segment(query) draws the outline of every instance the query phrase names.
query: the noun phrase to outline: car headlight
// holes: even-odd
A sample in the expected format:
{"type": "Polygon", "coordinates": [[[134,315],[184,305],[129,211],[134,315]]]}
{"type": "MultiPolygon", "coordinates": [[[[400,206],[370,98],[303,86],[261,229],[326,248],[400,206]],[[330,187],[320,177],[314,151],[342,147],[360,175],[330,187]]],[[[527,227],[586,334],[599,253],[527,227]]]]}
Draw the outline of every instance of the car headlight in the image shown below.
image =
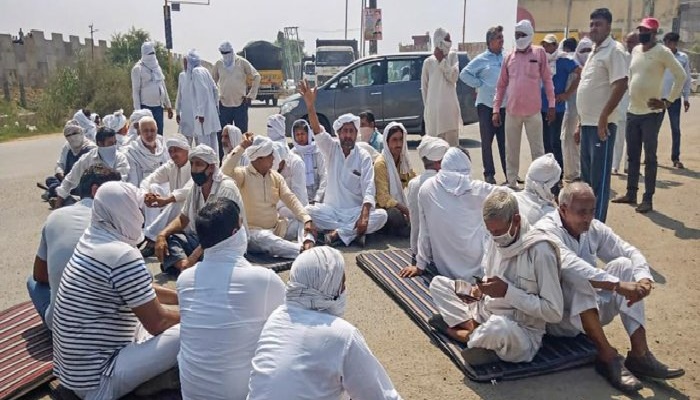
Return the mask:
{"type": "Polygon", "coordinates": [[[299,100],[291,100],[293,101],[288,101],[282,104],[280,108],[280,114],[286,114],[290,112],[299,105],[299,100]]]}

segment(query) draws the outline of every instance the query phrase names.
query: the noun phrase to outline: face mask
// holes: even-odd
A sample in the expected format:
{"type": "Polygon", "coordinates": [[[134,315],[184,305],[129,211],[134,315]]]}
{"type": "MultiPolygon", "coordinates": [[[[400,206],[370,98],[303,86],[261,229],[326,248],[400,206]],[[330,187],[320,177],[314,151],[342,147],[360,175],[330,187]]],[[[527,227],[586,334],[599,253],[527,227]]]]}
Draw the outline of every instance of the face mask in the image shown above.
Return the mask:
{"type": "Polygon", "coordinates": [[[447,53],[449,53],[452,46],[452,42],[450,41],[443,41],[443,42],[439,47],[441,51],[447,55],[447,53]]]}
{"type": "Polygon", "coordinates": [[[233,65],[234,61],[234,56],[233,52],[229,52],[231,53],[223,54],[222,53],[223,62],[226,67],[230,67],[233,65]]]}
{"type": "Polygon", "coordinates": [[[100,157],[109,167],[113,168],[116,161],[116,155],[117,149],[116,145],[105,147],[98,147],[98,153],[100,157]]]}
{"type": "Polygon", "coordinates": [[[369,127],[363,127],[361,128],[360,129],[360,137],[361,141],[368,142],[370,139],[373,132],[373,128],[369,127]]]}
{"type": "Polygon", "coordinates": [[[198,186],[202,186],[207,180],[208,176],[206,173],[206,169],[205,171],[199,172],[191,172],[191,177],[194,183],[198,186]]]}
{"type": "Polygon", "coordinates": [[[639,33],[638,35],[640,43],[644,44],[646,43],[650,43],[651,41],[651,33],[647,32],[648,33],[639,33]]]}
{"type": "Polygon", "coordinates": [[[586,63],[590,53],[577,53],[577,59],[579,63],[579,64],[583,66],[586,63]]]}
{"type": "Polygon", "coordinates": [[[325,312],[338,317],[342,317],[344,316],[347,304],[347,289],[337,297],[339,298],[335,301],[333,306],[325,310],[325,312]]]}
{"type": "Polygon", "coordinates": [[[65,138],[67,141],[70,147],[74,149],[79,148],[82,144],[84,140],[84,135],[78,134],[76,134],[65,138]]]}
{"type": "Polygon", "coordinates": [[[531,43],[531,37],[529,36],[528,36],[516,39],[516,48],[521,51],[526,49],[531,43]]]}
{"type": "Polygon", "coordinates": [[[512,228],[512,220],[507,232],[502,235],[496,236],[492,236],[493,241],[495,242],[498,247],[507,247],[511,245],[515,240],[515,235],[512,235],[510,232],[512,228]]]}

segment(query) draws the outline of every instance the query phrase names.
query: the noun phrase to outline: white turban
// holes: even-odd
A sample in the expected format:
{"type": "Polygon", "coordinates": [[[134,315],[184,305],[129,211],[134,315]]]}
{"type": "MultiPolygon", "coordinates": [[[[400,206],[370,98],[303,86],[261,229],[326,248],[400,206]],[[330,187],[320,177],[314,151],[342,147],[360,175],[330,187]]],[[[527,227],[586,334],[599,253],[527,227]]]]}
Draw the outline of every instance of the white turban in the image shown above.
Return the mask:
{"type": "Polygon", "coordinates": [[[75,121],[86,131],[96,127],[95,123],[89,118],[85,115],[82,109],[80,110],[79,110],[74,114],[73,119],[75,121]]]}
{"type": "Polygon", "coordinates": [[[189,151],[191,147],[187,139],[184,135],[180,134],[176,134],[171,136],[166,139],[166,148],[168,149],[174,147],[189,151]]]}
{"type": "Polygon", "coordinates": [[[417,148],[420,159],[426,158],[430,161],[441,161],[447,151],[450,147],[448,143],[444,140],[437,137],[432,136],[428,135],[424,135],[421,142],[417,148]]]}
{"type": "Polygon", "coordinates": [[[273,142],[273,148],[274,160],[273,169],[276,170],[279,168],[279,165],[282,161],[286,161],[288,158],[290,153],[288,145],[286,143],[278,142],[273,142]]]}
{"type": "Polygon", "coordinates": [[[282,141],[286,143],[285,130],[285,117],[280,114],[272,114],[267,119],[267,134],[270,139],[275,142],[282,141]]]}
{"type": "Polygon", "coordinates": [[[218,165],[219,161],[218,153],[217,155],[212,148],[206,145],[201,144],[198,145],[189,152],[189,161],[192,162],[193,158],[197,158],[209,164],[218,165]]]}
{"type": "Polygon", "coordinates": [[[141,47],[141,62],[150,69],[152,79],[155,81],[160,81],[164,80],[164,76],[158,62],[157,57],[155,53],[155,45],[151,42],[144,42],[141,47]]]}
{"type": "Polygon", "coordinates": [[[226,69],[232,69],[235,60],[235,56],[233,52],[233,48],[232,44],[228,41],[223,41],[219,47],[219,51],[222,53],[228,53],[226,54],[222,54],[223,64],[226,69]]]}
{"type": "Polygon", "coordinates": [[[589,53],[583,53],[580,51],[587,49],[592,49],[593,45],[592,40],[585,36],[578,44],[576,50],[576,58],[580,65],[584,65],[587,60],[589,53]]]}
{"type": "Polygon", "coordinates": [[[533,36],[534,34],[534,29],[530,21],[526,19],[525,19],[516,23],[515,28],[515,32],[519,32],[527,35],[528,36],[533,36]]]}
{"type": "Polygon", "coordinates": [[[117,132],[123,128],[127,124],[127,119],[124,113],[123,109],[120,109],[111,114],[106,115],[103,119],[103,125],[117,132]]]}
{"type": "Polygon", "coordinates": [[[134,110],[131,115],[129,119],[130,125],[128,132],[128,136],[133,139],[138,136],[138,132],[135,126],[135,124],[139,122],[142,118],[148,116],[153,117],[152,112],[148,109],[141,109],[137,110],[134,110]]]}
{"type": "Polygon", "coordinates": [[[344,260],[342,255],[338,250],[325,246],[319,246],[301,253],[292,264],[289,279],[286,290],[286,302],[306,309],[322,311],[339,316],[338,309],[344,307],[345,296],[341,295],[344,272],[344,260]]]}
{"type": "Polygon", "coordinates": [[[455,147],[451,147],[445,154],[442,160],[441,167],[436,178],[438,182],[447,192],[456,196],[462,195],[471,189],[471,181],[470,177],[471,169],[471,162],[468,156],[459,148],[455,147]]]}
{"type": "Polygon", "coordinates": [[[449,53],[452,43],[445,40],[449,33],[443,28],[438,28],[434,33],[433,38],[433,42],[434,46],[442,51],[446,56],[448,52],[449,53]]]}
{"type": "Polygon", "coordinates": [[[186,56],[187,62],[187,73],[191,73],[193,69],[201,65],[201,59],[198,53],[195,49],[190,49],[186,56]]]}
{"type": "Polygon", "coordinates": [[[553,154],[549,153],[538,158],[532,162],[528,170],[525,181],[525,190],[533,192],[541,199],[547,201],[552,201],[554,198],[550,189],[559,183],[562,171],[553,154]]]}
{"type": "Polygon", "coordinates": [[[133,246],[139,244],[143,239],[142,227],[144,219],[141,209],[143,198],[142,192],[134,186],[125,182],[108,182],[101,185],[95,196],[93,203],[91,224],[89,231],[98,235],[104,232],[118,240],[133,246]]]}
{"type": "Polygon", "coordinates": [[[90,118],[90,120],[94,123],[96,123],[96,120],[100,117],[99,114],[95,113],[91,113],[90,118]]]}
{"type": "MultiPolygon", "coordinates": [[[[230,148],[225,147],[224,150],[227,155],[231,150],[237,146],[242,142],[243,134],[241,130],[234,125],[229,124],[225,126],[222,130],[222,136],[228,136],[230,143],[230,148]]],[[[223,140],[222,143],[223,146],[223,140]]]]}
{"type": "Polygon", "coordinates": [[[360,117],[350,113],[344,114],[340,116],[334,121],[333,126],[333,131],[337,134],[344,124],[349,123],[353,123],[355,127],[358,132],[360,131],[360,117]]]}
{"type": "Polygon", "coordinates": [[[232,44],[228,41],[225,41],[220,44],[219,49],[220,52],[233,52],[233,48],[232,44]]]}
{"type": "Polygon", "coordinates": [[[72,135],[77,133],[83,136],[84,132],[84,131],[82,127],[74,120],[70,120],[65,124],[63,132],[64,132],[64,136],[67,136],[72,135]]]}
{"type": "Polygon", "coordinates": [[[253,140],[253,144],[246,149],[246,154],[251,163],[259,158],[268,156],[273,154],[274,148],[273,141],[268,138],[264,136],[256,135],[253,140]]]}

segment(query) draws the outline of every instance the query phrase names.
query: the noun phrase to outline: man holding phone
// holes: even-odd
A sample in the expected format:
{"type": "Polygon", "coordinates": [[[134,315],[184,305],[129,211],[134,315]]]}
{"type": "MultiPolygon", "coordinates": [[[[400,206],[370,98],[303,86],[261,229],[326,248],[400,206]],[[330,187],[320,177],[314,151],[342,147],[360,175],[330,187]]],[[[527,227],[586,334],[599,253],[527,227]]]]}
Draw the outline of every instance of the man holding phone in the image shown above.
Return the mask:
{"type": "Polygon", "coordinates": [[[455,281],[442,276],[435,276],[429,288],[441,315],[431,318],[432,325],[453,339],[468,344],[462,354],[467,364],[476,365],[501,359],[510,362],[531,362],[541,346],[546,324],[559,322],[563,314],[563,297],[560,284],[558,248],[543,233],[530,230],[529,225],[520,217],[517,198],[507,190],[496,190],[485,199],[482,212],[485,225],[491,236],[484,260],[485,277],[474,276],[474,284],[463,281],[455,281]]]}

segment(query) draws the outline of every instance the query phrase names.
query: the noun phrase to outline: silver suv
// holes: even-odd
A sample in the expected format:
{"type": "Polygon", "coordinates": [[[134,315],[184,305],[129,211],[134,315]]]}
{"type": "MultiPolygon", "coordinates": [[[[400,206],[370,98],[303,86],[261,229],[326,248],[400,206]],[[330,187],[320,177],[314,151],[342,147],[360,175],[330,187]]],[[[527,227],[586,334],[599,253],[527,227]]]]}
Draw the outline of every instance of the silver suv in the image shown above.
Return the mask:
{"type": "MultiPolygon", "coordinates": [[[[368,110],[374,114],[377,126],[381,128],[392,121],[402,122],[410,133],[424,134],[423,112],[424,108],[421,93],[421,74],[423,62],[432,53],[422,52],[420,53],[401,53],[372,56],[356,61],[318,88],[316,110],[322,125],[331,133],[331,123],[339,116],[346,113],[358,114],[368,110]]],[[[456,88],[460,104],[462,120],[465,125],[478,121],[475,103],[476,92],[459,80],[456,88]]],[[[286,117],[287,132],[290,132],[293,121],[300,119],[308,119],[306,107],[299,95],[295,94],[289,97],[280,107],[280,113],[286,117]]],[[[470,61],[466,53],[458,53],[460,71],[470,61]]]]}

